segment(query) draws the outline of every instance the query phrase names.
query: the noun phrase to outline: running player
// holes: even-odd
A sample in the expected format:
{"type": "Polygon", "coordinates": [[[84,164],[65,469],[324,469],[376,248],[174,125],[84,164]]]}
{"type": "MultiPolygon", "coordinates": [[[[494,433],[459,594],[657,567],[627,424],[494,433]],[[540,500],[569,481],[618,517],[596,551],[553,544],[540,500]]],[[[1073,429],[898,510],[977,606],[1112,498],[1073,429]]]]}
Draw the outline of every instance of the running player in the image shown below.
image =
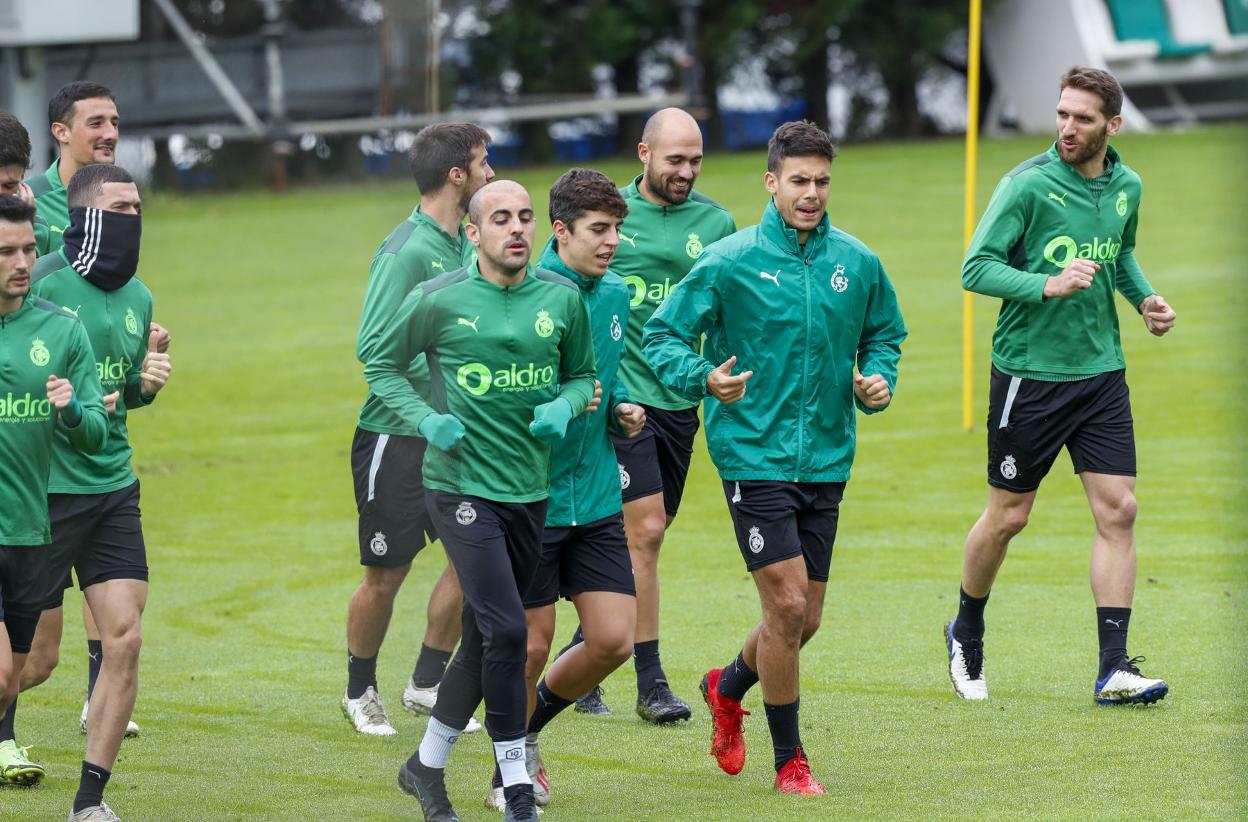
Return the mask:
{"type": "Polygon", "coordinates": [[[712,754],[725,772],[739,774],[745,760],[741,699],[761,679],[764,708],[773,741],[776,789],[787,794],[823,794],[823,788],[812,776],[799,731],[799,650],[819,628],[843,492],[850,475],[856,440],[855,405],[866,414],[881,411],[891,402],[905,329],[894,292],[878,257],[857,239],[831,226],[826,213],[834,148],[827,134],[807,121],[781,125],[770,139],[765,184],[771,197],[760,223],[712,246],[645,327],[644,354],[663,385],[692,401],[706,398],[708,448],[720,474],[742,555],[758,589],[763,615],[733,663],[707,672],[701,687],[713,718],[712,754]],[[706,359],[698,352],[701,335],[706,334],[706,359]]]}
{"type": "Polygon", "coordinates": [[[999,182],[965,257],[961,276],[965,289],[1003,299],[994,338],[988,421],[988,506],[968,534],[964,550],[959,611],[943,632],[955,694],[966,700],[988,698],[983,654],[984,608],[1010,541],[1026,526],[1039,486],[1064,446],[1081,481],[1095,521],[1090,572],[1101,655],[1093,696],[1101,704],[1152,703],[1168,693],[1166,681],[1143,676],[1126,649],[1136,570],[1134,534],[1136,457],[1132,417],[1114,297],[1120,292],[1141,315],[1147,331],[1161,337],[1175,324],[1175,313],[1149,283],[1135,258],[1141,179],[1107,142],[1121,127],[1122,86],[1103,69],[1074,67],[1061,78],[1056,114],[1057,139],[1048,151],[1019,165],[999,182]]]}
{"type": "Polygon", "coordinates": [[[529,266],[535,224],[531,199],[523,187],[513,181],[496,181],[480,189],[470,202],[467,235],[478,251],[477,263],[420,285],[406,300],[382,336],[365,372],[372,390],[429,442],[423,466],[429,512],[460,580],[464,596],[463,636],[420,746],[399,771],[399,787],[420,799],[426,820],[445,822],[456,819],[445,791],[443,770],[453,745],[484,696],[487,726],[502,775],[509,819],[531,820],[535,814],[533,791],[525,766],[526,698],[524,672],[527,633],[522,599],[540,558],[551,464],[551,444],[562,438],[569,422],[586,408],[594,391],[594,359],[587,312],[576,287],[567,278],[529,266]],[[419,394],[406,376],[407,366],[422,352],[431,364],[427,397],[419,394]]]}
{"type": "MultiPolygon", "coordinates": [[[[352,446],[352,466],[359,518],[359,553],[365,576],[349,601],[347,629],[348,680],[342,703],[343,711],[359,733],[384,736],[395,734],[377,689],[376,660],[389,625],[395,599],[417,553],[436,535],[426,508],[420,469],[427,442],[371,390],[361,411],[352,446]]],[[[357,343],[357,356],[367,366],[375,355],[383,332],[402,302],[418,284],[468,264],[474,252],[462,225],[471,196],[495,176],[488,161],[489,134],[469,123],[444,123],[423,128],[416,136],[410,152],[413,175],[421,195],[419,205],[382,243],[372,262],[357,343]]],[[[448,566],[429,597],[426,634],[416,665],[402,696],[407,709],[428,714],[436,701],[438,686],[461,630],[462,598],[453,568],[448,566]]],[[[417,390],[425,390],[429,380],[427,363],[422,355],[414,361],[407,375],[417,390]]],[[[481,730],[479,723],[470,719],[466,732],[481,730]]]]}

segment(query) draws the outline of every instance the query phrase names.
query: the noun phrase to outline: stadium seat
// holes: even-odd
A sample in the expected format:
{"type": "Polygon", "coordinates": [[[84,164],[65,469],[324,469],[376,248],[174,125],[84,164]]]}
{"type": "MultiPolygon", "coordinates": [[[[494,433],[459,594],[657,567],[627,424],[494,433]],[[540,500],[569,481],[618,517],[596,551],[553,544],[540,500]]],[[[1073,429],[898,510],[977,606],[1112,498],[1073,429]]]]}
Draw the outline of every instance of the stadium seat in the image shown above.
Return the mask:
{"type": "MultiPolygon", "coordinates": [[[[1105,0],[1111,16],[1116,36],[1121,41],[1139,40],[1156,42],[1158,46],[1158,57],[1165,59],[1183,58],[1212,51],[1210,43],[1178,43],[1173,37],[1165,0],[1105,0]]],[[[1229,3],[1234,0],[1225,0],[1229,3]]]]}
{"type": "Polygon", "coordinates": [[[1228,29],[1230,34],[1248,36],[1248,0],[1222,0],[1228,29]]]}
{"type": "Polygon", "coordinates": [[[1181,43],[1208,43],[1212,45],[1214,54],[1220,57],[1248,53],[1248,32],[1236,34],[1230,29],[1230,11],[1232,6],[1238,7],[1243,15],[1248,16],[1242,9],[1248,7],[1248,0],[1168,0],[1169,15],[1175,40],[1181,43]]]}

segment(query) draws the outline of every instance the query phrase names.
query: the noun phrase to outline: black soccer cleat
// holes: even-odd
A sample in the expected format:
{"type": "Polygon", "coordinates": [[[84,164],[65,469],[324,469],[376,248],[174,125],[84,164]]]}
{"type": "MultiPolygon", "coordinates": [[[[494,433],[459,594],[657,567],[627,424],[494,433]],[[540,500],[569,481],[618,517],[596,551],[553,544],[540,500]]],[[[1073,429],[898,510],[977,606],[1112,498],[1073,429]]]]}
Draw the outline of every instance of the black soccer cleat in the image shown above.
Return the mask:
{"type": "Polygon", "coordinates": [[[595,686],[592,690],[576,701],[574,710],[579,713],[603,716],[610,715],[611,711],[602,699],[603,691],[600,686],[595,686]]]}
{"type": "Polygon", "coordinates": [[[665,679],[657,679],[646,694],[639,694],[636,709],[637,714],[645,721],[658,725],[667,724],[691,719],[691,707],[673,693],[665,679]]]}
{"type": "Polygon", "coordinates": [[[506,806],[504,814],[504,822],[537,822],[538,813],[534,797],[534,792],[531,785],[518,785],[510,789],[512,794],[506,801],[506,806]]]}
{"type": "Polygon", "coordinates": [[[401,791],[420,800],[424,822],[461,822],[452,807],[445,789],[443,769],[430,768],[418,763],[414,766],[406,762],[398,771],[398,784],[401,791]]]}

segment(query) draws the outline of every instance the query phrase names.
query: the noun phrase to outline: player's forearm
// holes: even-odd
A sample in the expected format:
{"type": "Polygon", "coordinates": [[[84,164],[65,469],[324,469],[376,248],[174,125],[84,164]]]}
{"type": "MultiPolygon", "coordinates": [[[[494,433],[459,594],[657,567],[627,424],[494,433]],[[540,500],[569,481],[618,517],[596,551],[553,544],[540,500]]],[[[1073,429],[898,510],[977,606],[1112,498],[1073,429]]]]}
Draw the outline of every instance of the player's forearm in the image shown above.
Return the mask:
{"type": "Polygon", "coordinates": [[[142,392],[142,379],[140,371],[127,375],[123,394],[125,410],[131,410],[143,407],[155,401],[155,395],[149,396],[142,392]]]}
{"type": "Polygon", "coordinates": [[[107,416],[99,397],[83,401],[76,394],[70,405],[60,414],[60,423],[74,447],[85,454],[96,454],[102,450],[107,439],[107,416]]]}
{"type": "Polygon", "coordinates": [[[671,332],[647,324],[642,349],[645,359],[661,384],[669,390],[692,402],[699,401],[708,395],[707,377],[715,366],[700,355],[692,345],[671,332]]]}
{"type": "Polygon", "coordinates": [[[395,362],[384,359],[367,363],[365,369],[365,378],[371,391],[382,400],[385,406],[397,414],[407,423],[417,429],[424,418],[436,412],[416,390],[395,362]]]}
{"type": "Polygon", "coordinates": [[[1115,279],[1115,287],[1138,312],[1142,303],[1150,295],[1155,292],[1135,258],[1133,252],[1129,252],[1120,255],[1117,261],[1117,267],[1115,279]]]}
{"type": "Polygon", "coordinates": [[[1040,303],[1044,298],[1044,288],[1049,276],[1038,273],[1024,271],[1011,267],[997,258],[981,254],[968,254],[962,269],[962,284],[964,289],[978,294],[1021,302],[1040,303]]]}
{"type": "Polygon", "coordinates": [[[591,369],[588,373],[582,372],[575,374],[561,377],[560,389],[557,396],[567,401],[571,407],[574,416],[584,411],[593,395],[595,379],[594,373],[591,369]]]}

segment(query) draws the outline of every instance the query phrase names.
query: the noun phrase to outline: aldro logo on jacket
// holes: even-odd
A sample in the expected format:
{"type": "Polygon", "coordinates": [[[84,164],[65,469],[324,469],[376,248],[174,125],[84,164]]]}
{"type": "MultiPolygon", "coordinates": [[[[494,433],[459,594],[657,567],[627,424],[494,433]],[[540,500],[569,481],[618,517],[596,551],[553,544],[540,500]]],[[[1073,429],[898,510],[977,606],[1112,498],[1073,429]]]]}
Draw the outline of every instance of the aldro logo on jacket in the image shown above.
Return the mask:
{"type": "Polygon", "coordinates": [[[1081,242],[1067,235],[1062,235],[1049,240],[1043,251],[1044,260],[1059,268],[1064,268],[1075,258],[1089,259],[1100,264],[1116,261],[1121,248],[1121,240],[1110,237],[1102,238],[1095,236],[1089,241],[1081,242]]]}
{"type": "Polygon", "coordinates": [[[480,397],[495,389],[507,392],[522,392],[554,388],[556,375],[553,365],[539,366],[532,362],[525,365],[513,363],[503,368],[493,369],[483,363],[474,362],[463,365],[459,368],[456,375],[458,386],[473,396],[480,397]]]}

